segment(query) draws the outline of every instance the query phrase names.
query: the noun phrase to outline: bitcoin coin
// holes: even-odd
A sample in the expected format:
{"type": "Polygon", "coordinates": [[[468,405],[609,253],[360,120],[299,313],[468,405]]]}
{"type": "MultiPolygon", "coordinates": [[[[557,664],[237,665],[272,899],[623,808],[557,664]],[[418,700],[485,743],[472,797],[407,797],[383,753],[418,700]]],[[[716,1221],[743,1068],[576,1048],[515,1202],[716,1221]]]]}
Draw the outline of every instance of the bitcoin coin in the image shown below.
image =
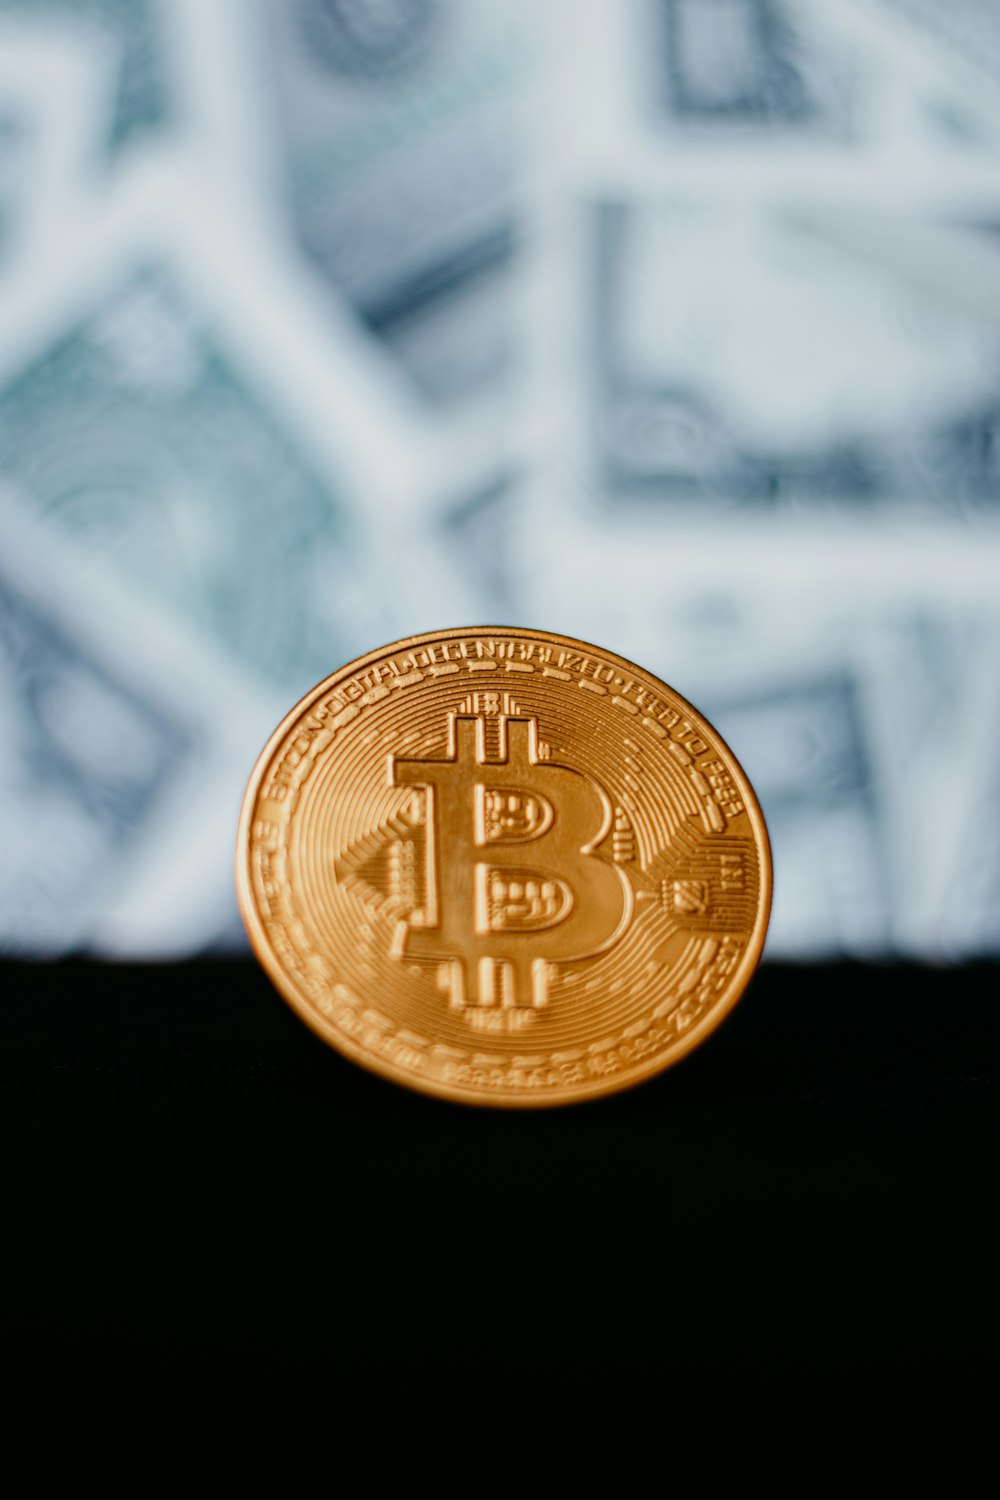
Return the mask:
{"type": "Polygon", "coordinates": [[[417,1090],[472,1104],[531,1107],[586,1100],[636,1084],[677,1061],[707,1036],[737,1001],[760,958],[770,909],[771,865],[765,822],[747,777],[719,735],[691,705],[651,674],[617,655],[571,638],[525,629],[463,628],[410,637],[359,658],[318,685],[286,716],[259,757],[244,799],[238,836],[237,883],[241,909],[254,949],[284,998],[321,1037],[355,1062],[417,1090]]]}

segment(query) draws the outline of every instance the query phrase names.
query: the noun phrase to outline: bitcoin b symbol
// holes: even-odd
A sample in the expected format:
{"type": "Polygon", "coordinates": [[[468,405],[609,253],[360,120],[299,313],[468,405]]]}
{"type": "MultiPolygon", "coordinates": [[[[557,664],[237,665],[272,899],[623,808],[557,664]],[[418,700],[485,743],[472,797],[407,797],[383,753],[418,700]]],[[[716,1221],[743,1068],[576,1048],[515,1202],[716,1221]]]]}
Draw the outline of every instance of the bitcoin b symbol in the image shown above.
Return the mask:
{"type": "Polygon", "coordinates": [[[612,828],[611,800],[590,776],[541,758],[536,719],[505,715],[493,720],[500,732],[497,754],[487,755],[486,720],[481,716],[452,715],[448,756],[438,760],[390,757],[391,784],[423,787],[427,798],[423,908],[407,919],[401,952],[409,957],[436,959],[442,966],[453,1007],[542,1008],[547,1002],[550,964],[586,960],[608,949],[624,932],[632,913],[633,893],[625,872],[594,852],[612,828]]]}

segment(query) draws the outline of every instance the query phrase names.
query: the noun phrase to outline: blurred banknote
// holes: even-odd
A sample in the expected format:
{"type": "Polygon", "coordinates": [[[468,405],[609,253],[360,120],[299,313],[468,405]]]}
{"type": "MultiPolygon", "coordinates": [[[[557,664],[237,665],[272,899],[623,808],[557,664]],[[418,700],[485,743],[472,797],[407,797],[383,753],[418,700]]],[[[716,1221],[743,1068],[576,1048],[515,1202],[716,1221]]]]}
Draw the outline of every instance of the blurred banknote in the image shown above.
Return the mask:
{"type": "Polygon", "coordinates": [[[992,0],[950,0],[947,5],[936,4],[934,0],[874,0],[895,20],[902,20],[925,32],[934,46],[953,52],[974,67],[982,70],[996,82],[1000,82],[1000,11],[992,0]]]}
{"type": "Polygon", "coordinates": [[[0,397],[0,462],[43,515],[96,550],[125,576],[280,681],[329,659],[329,643],[311,638],[307,599],[311,562],[350,548],[349,521],[212,335],[213,331],[168,262],[146,259],[123,267],[105,295],[25,368],[6,382],[0,397]]]}
{"type": "Polygon", "coordinates": [[[185,727],[158,702],[155,686],[108,665],[80,631],[80,617],[94,612],[92,600],[68,600],[65,584],[40,601],[8,571],[6,549],[0,567],[0,798],[3,804],[5,854],[0,882],[0,943],[9,951],[28,953],[59,951],[87,941],[116,881],[123,879],[149,814],[192,748],[185,727]]]}
{"type": "Polygon", "coordinates": [[[182,955],[210,943],[228,926],[234,905],[228,866],[241,789],[253,759],[285,699],[262,692],[253,679],[184,624],[173,624],[107,575],[80,547],[37,520],[20,496],[4,488],[0,494],[0,791],[6,850],[0,882],[0,948],[32,956],[87,946],[112,954],[182,955]]]}
{"type": "Polygon", "coordinates": [[[1000,26],[989,0],[600,0],[494,6],[475,0],[0,0],[0,694],[0,797],[10,853],[0,880],[0,943],[17,952],[185,953],[233,937],[230,850],[238,797],[261,741],[298,692],[374,644],[458,618],[524,620],[620,649],[689,694],[727,736],[757,786],[776,847],[774,954],[969,956],[1000,944],[1000,811],[996,580],[1000,575],[1000,26]]]}
{"type": "Polygon", "coordinates": [[[101,105],[104,150],[110,154],[166,124],[171,114],[164,8],[159,0],[0,0],[0,21],[27,22],[37,32],[43,31],[73,43],[79,53],[97,50],[109,71],[112,97],[101,105]]]}
{"type": "Polygon", "coordinates": [[[731,696],[707,696],[705,710],[738,753],[755,787],[768,822],[775,856],[775,900],[770,944],[772,953],[798,957],[809,954],[873,956],[891,948],[894,896],[873,755],[858,680],[848,669],[829,673],[810,671],[784,676],[761,673],[731,696]]]}
{"type": "Polygon", "coordinates": [[[932,825],[923,856],[918,900],[904,936],[907,949],[933,959],[950,961],[1000,954],[1000,725],[1000,616],[995,607],[987,612],[956,611],[948,623],[947,637],[939,627],[933,647],[947,661],[950,692],[939,706],[932,728],[936,755],[925,757],[924,787],[927,794],[923,813],[932,825]]]}
{"type": "MultiPolygon", "coordinates": [[[[262,317],[242,292],[236,268],[213,260],[207,236],[183,227],[178,200],[153,194],[124,203],[124,215],[53,287],[31,289],[45,316],[36,319],[18,296],[0,314],[6,335],[0,378],[0,469],[40,517],[99,559],[101,566],[267,681],[294,691],[303,689],[363,645],[391,632],[398,603],[387,560],[373,573],[366,531],[378,517],[357,489],[358,462],[344,429],[340,471],[333,453],[352,398],[331,360],[332,399],[322,401],[325,452],[306,439],[294,379],[262,317]]],[[[307,358],[307,330],[295,348],[296,330],[275,297],[269,309],[296,357],[307,358]]],[[[372,400],[368,414],[386,443],[393,434],[372,400]]],[[[352,370],[356,401],[362,375],[352,370]]]]}
{"type": "Polygon", "coordinates": [[[28,191],[28,173],[27,124],[16,109],[11,108],[9,101],[0,97],[0,264],[2,264],[10,233],[16,224],[28,191]]]}
{"type": "MultiPolygon", "coordinates": [[[[625,54],[635,70],[631,89],[617,88],[626,116],[676,153],[672,165],[683,175],[687,150],[738,148],[730,165],[736,172],[782,156],[791,168],[798,152],[803,184],[841,154],[862,162],[867,154],[906,144],[907,166],[902,172],[918,190],[941,169],[931,156],[918,163],[913,148],[950,149],[954,158],[998,141],[996,80],[1000,75],[1000,25],[992,0],[968,0],[944,7],[927,0],[641,0],[631,7],[596,2],[595,15],[601,36],[591,47],[591,57],[625,54]]],[[[594,70],[597,90],[606,89],[612,69],[594,70]]],[[[711,169],[725,165],[717,155],[711,169]]]]}
{"type": "Polygon", "coordinates": [[[134,867],[155,809],[165,800],[196,749],[192,725],[163,695],[153,671],[135,655],[136,641],[124,653],[106,616],[76,578],[47,561],[36,534],[14,524],[8,506],[0,509],[0,781],[5,853],[0,881],[0,944],[9,951],[31,953],[59,951],[88,941],[121,882],[134,867]]]}
{"type": "Polygon", "coordinates": [[[91,164],[90,153],[93,118],[99,107],[103,77],[95,52],[78,39],[38,25],[24,26],[11,21],[0,6],[0,280],[16,272],[20,260],[52,254],[75,212],[91,164]]]}
{"type": "MultiPolygon", "coordinates": [[[[596,203],[585,219],[586,289],[593,361],[583,399],[582,429],[594,435],[594,491],[606,505],[638,503],[716,511],[828,510],[839,507],[858,514],[922,513],[950,517],[995,512],[1000,496],[994,440],[1000,409],[1000,327],[985,302],[978,312],[961,290],[907,276],[903,265],[878,261],[836,235],[835,213],[811,222],[808,206],[791,213],[754,205],[633,201],[596,203]]],[[[966,233],[1000,263],[1000,247],[987,232],[970,228],[966,233]]],[[[905,239],[909,225],[901,219],[894,232],[905,239]]]]}
{"type": "Polygon", "coordinates": [[[405,366],[426,396],[444,404],[475,395],[495,383],[509,359],[509,271],[518,233],[515,212],[516,162],[512,113],[531,55],[519,8],[445,0],[267,0],[268,52],[287,151],[286,194],[295,231],[307,257],[334,286],[346,293],[368,326],[405,366]]]}
{"type": "Polygon", "coordinates": [[[656,102],[667,121],[685,126],[745,131],[782,129],[845,137],[852,125],[854,69],[851,51],[828,36],[814,10],[779,0],[652,0],[647,20],[648,50],[645,57],[654,69],[656,102]]]}

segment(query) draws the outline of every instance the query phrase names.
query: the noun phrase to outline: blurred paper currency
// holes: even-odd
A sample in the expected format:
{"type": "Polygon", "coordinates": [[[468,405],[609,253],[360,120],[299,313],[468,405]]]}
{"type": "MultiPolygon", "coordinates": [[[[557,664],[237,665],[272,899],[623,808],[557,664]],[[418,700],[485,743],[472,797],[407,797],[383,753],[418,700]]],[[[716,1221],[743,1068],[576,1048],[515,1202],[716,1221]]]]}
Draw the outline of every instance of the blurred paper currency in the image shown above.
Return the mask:
{"type": "Polygon", "coordinates": [[[996,749],[1000,666],[1000,31],[987,0],[937,7],[914,0],[553,0],[544,7],[412,0],[0,0],[0,789],[11,853],[0,888],[0,942],[10,952],[181,955],[234,940],[229,854],[239,794],[262,739],[298,694],[351,656],[418,629],[503,619],[594,639],[656,670],[713,717],[754,780],[771,825],[777,876],[771,954],[966,958],[1000,945],[1000,809],[996,749]]]}
{"type": "MultiPolygon", "coordinates": [[[[267,291],[262,267],[247,287],[246,260],[231,264],[227,247],[206,233],[184,196],[156,180],[138,183],[49,285],[32,287],[35,308],[20,299],[0,311],[4,356],[0,374],[0,467],[29,505],[131,588],[285,690],[298,692],[392,619],[394,593],[372,549],[379,521],[392,514],[394,478],[384,461],[359,478],[364,437],[354,422],[359,390],[337,385],[333,360],[321,444],[308,441],[308,420],[294,382],[309,377],[306,328],[288,366],[267,327],[277,314],[297,315],[271,297],[266,316],[255,317],[252,294],[267,291]],[[378,481],[381,489],[364,505],[351,487],[378,481]]],[[[370,397],[365,417],[381,443],[394,434],[388,400],[370,397]]],[[[348,378],[359,387],[362,372],[351,366],[348,378]]]]}
{"type": "Polygon", "coordinates": [[[102,126],[103,149],[111,154],[167,123],[171,113],[164,8],[157,0],[0,0],[0,18],[13,23],[24,22],[36,32],[74,46],[77,53],[98,52],[107,70],[107,94],[95,107],[92,124],[102,126]]]}
{"type": "Polygon", "coordinates": [[[115,881],[125,878],[157,800],[168,794],[172,780],[195,751],[189,725],[173,711],[154,681],[144,681],[114,649],[102,649],[100,614],[86,597],[69,598],[63,577],[47,578],[39,565],[41,547],[23,556],[6,526],[3,537],[3,574],[0,584],[0,686],[3,699],[3,734],[0,740],[0,794],[3,800],[6,856],[0,894],[2,944],[15,952],[58,951],[89,941],[105,905],[113,898],[115,881]]]}
{"type": "Polygon", "coordinates": [[[1000,317],[989,313],[1000,290],[1000,243],[986,230],[963,230],[984,263],[981,304],[974,305],[968,284],[952,293],[945,277],[920,277],[918,267],[893,264],[893,240],[912,243],[921,226],[877,217],[887,253],[880,262],[851,240],[854,215],[811,214],[808,202],[790,210],[705,203],[595,204],[586,226],[593,355],[583,424],[598,438],[595,481],[606,504],[634,501],[719,507],[931,512],[962,518],[998,505],[1000,478],[991,443],[1000,411],[1000,317]]]}
{"type": "Polygon", "coordinates": [[[269,53],[287,150],[287,194],[293,222],[306,257],[352,302],[375,337],[384,342],[432,402],[447,404],[469,399],[499,382],[512,356],[509,334],[511,268],[519,236],[516,197],[519,158],[515,111],[530,59],[530,41],[521,8],[440,0],[396,0],[389,4],[344,4],[313,0],[292,4],[268,3],[269,53]]]}
{"type": "Polygon", "coordinates": [[[0,791],[8,850],[0,902],[0,948],[18,953],[59,952],[86,945],[111,953],[171,955],[210,944],[227,923],[233,900],[223,871],[239,801],[239,782],[273,718],[275,702],[195,632],[169,623],[90,560],[79,548],[40,524],[15,494],[0,494],[0,684],[5,710],[0,721],[0,791]]]}

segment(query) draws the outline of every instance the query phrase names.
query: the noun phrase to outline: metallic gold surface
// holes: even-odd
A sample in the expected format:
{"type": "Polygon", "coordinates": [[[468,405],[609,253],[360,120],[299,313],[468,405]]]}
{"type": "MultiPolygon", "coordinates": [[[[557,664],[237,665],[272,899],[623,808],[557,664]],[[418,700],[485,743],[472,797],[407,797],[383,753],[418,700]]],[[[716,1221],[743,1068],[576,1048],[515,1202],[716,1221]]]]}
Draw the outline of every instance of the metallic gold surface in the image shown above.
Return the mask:
{"type": "Polygon", "coordinates": [[[238,828],[237,881],[241,910],[257,955],[286,1000],[317,1033],[351,1059],[398,1083],[464,1103],[527,1107],[582,1101],[636,1084],[676,1061],[708,1035],[738,1000],[761,954],[770,908],[771,862],[764,820],[746,776],[718,734],[685,700],[638,666],[595,646],[540,631],[470,627],[406,638],[349,664],[308,693],[275,731],[251,775],[238,828]]]}

